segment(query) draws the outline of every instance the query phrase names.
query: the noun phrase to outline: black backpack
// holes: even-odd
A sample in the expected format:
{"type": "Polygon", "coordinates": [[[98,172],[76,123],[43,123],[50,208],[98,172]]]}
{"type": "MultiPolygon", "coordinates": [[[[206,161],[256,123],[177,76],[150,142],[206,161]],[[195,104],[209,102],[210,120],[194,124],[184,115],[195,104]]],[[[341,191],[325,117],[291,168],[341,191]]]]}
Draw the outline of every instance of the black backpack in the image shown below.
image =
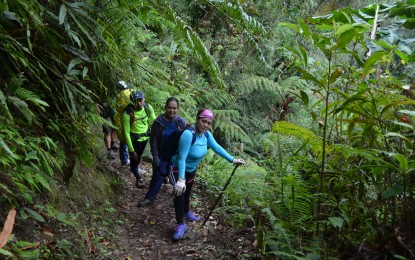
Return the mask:
{"type": "MultiPolygon", "coordinates": [[[[162,163],[160,166],[160,171],[162,176],[164,177],[168,176],[170,170],[170,166],[172,165],[171,159],[178,151],[178,143],[180,139],[181,136],[185,130],[189,130],[193,133],[192,139],[191,146],[195,143],[196,139],[196,133],[195,128],[191,126],[186,128],[174,130],[168,137],[166,141],[162,144],[161,150],[159,153],[162,163]]],[[[204,131],[204,135],[208,138],[208,133],[204,131]]]]}

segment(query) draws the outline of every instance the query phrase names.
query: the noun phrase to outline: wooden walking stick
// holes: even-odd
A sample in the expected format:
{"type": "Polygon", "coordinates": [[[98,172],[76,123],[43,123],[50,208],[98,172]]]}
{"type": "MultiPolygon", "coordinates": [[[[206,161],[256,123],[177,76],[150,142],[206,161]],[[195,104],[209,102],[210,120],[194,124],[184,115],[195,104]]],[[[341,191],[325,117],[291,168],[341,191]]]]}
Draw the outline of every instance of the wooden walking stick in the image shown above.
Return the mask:
{"type": "Polygon", "coordinates": [[[203,227],[211,215],[213,211],[217,205],[223,194],[225,190],[229,184],[236,170],[239,165],[240,164],[236,164],[229,178],[221,191],[219,195],[214,203],[214,204],[211,208],[210,212],[209,213],[205,218],[201,226],[203,227]]]}

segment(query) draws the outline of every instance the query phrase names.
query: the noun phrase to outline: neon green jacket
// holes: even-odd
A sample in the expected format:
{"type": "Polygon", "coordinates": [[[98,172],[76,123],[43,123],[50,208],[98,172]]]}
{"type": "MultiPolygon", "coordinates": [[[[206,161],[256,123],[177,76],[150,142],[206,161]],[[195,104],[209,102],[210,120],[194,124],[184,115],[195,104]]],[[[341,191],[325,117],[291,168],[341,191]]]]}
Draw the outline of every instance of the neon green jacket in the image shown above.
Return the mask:
{"type": "Polygon", "coordinates": [[[135,152],[132,144],[133,140],[131,137],[135,135],[140,137],[138,139],[133,141],[137,141],[144,141],[149,139],[149,135],[145,135],[149,129],[149,124],[153,122],[156,118],[153,107],[148,104],[148,116],[143,106],[139,111],[133,110],[134,118],[134,122],[130,125],[130,116],[128,108],[123,115],[122,121],[123,125],[124,132],[124,136],[129,152],[135,152]]]}

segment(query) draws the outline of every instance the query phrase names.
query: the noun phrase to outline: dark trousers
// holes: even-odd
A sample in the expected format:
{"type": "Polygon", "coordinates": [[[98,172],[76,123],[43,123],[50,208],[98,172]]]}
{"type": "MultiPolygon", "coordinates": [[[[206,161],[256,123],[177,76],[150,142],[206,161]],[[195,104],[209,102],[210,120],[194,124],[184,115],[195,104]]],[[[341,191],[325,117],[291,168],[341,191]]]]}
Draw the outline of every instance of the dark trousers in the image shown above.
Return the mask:
{"type": "MultiPolygon", "coordinates": [[[[190,197],[192,188],[194,181],[196,171],[191,173],[186,172],[185,174],[186,184],[186,189],[184,193],[180,196],[175,196],[174,199],[174,203],[176,219],[177,224],[183,224],[184,222],[184,217],[185,213],[189,212],[190,208],[190,197]]],[[[175,177],[176,182],[178,178],[177,173],[173,176],[175,177]]],[[[175,186],[175,181],[174,184],[175,186]]]]}
{"type": "Polygon", "coordinates": [[[138,159],[136,160],[131,160],[131,157],[130,160],[130,169],[136,178],[142,178],[139,176],[138,167],[138,166],[141,160],[141,158],[148,140],[144,140],[146,141],[136,141],[132,142],[134,150],[137,154],[138,155],[138,159]]]}
{"type": "Polygon", "coordinates": [[[154,201],[156,198],[160,190],[164,180],[164,178],[161,174],[160,167],[154,167],[153,165],[152,176],[149,187],[149,189],[145,196],[145,198],[151,201],[154,201]]]}
{"type": "Polygon", "coordinates": [[[123,143],[120,142],[119,155],[121,163],[121,164],[125,165],[126,164],[129,157],[128,151],[128,147],[127,144],[123,143]]]}

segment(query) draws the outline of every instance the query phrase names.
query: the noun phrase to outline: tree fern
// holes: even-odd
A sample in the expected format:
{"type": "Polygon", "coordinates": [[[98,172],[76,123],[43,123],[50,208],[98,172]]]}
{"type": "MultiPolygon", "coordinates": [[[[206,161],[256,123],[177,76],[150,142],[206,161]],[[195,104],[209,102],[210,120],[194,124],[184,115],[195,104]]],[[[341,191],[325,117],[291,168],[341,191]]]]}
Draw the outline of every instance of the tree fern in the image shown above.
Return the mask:
{"type": "Polygon", "coordinates": [[[232,22],[241,28],[249,42],[253,45],[258,54],[259,58],[261,62],[265,63],[265,58],[262,50],[259,46],[258,42],[252,34],[255,34],[265,36],[266,31],[263,25],[251,16],[248,15],[243,9],[239,1],[229,1],[213,0],[209,0],[210,3],[214,3],[228,18],[232,22]]]}
{"type": "Polygon", "coordinates": [[[315,154],[320,154],[322,151],[322,142],[321,138],[311,131],[299,125],[292,123],[284,121],[279,121],[281,122],[275,122],[272,129],[273,132],[282,134],[287,135],[291,135],[304,140],[307,144],[311,147],[315,154]]]}
{"type": "Polygon", "coordinates": [[[237,111],[221,110],[215,110],[216,118],[214,128],[217,129],[223,134],[227,136],[232,140],[239,140],[245,143],[249,144],[253,143],[249,137],[242,129],[237,123],[238,121],[238,115],[237,111]]]}
{"type": "Polygon", "coordinates": [[[194,58],[198,61],[209,74],[216,86],[220,88],[224,88],[225,86],[218,65],[198,35],[187,25],[183,19],[176,15],[172,8],[169,6],[167,6],[166,11],[167,16],[175,25],[175,32],[179,38],[183,40],[186,45],[190,50],[193,54],[194,58]]]}

